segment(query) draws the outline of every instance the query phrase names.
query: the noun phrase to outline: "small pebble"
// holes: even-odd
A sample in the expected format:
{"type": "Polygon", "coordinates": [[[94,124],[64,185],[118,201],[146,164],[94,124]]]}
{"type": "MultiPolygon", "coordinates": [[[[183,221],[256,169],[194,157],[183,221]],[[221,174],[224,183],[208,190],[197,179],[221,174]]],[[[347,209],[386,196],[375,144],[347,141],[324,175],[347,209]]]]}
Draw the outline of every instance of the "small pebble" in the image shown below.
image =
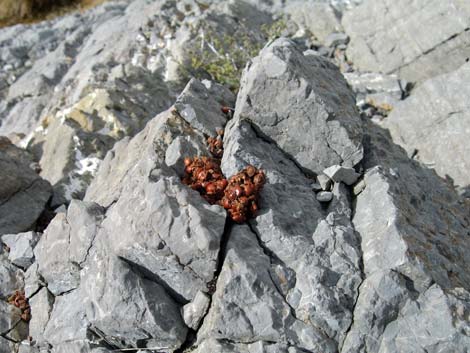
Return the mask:
{"type": "Polygon", "coordinates": [[[317,193],[316,197],[318,201],[323,202],[327,202],[331,201],[333,197],[333,193],[328,191],[322,191],[318,193],[317,193]]]}
{"type": "Polygon", "coordinates": [[[366,185],[364,179],[362,179],[354,185],[353,190],[354,195],[358,195],[365,189],[366,185]]]}

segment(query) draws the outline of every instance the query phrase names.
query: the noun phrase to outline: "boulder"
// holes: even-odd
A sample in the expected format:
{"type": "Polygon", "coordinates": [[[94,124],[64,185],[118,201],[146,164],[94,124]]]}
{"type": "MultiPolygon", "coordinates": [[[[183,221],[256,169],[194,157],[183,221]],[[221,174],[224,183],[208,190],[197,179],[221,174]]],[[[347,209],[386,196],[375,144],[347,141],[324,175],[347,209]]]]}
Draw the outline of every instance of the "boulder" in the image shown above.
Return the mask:
{"type": "Polygon", "coordinates": [[[470,176],[468,172],[470,168],[470,147],[467,140],[470,129],[470,109],[467,102],[467,98],[470,93],[470,88],[467,83],[470,79],[470,63],[467,63],[454,72],[436,77],[428,80],[414,90],[408,98],[398,104],[388,117],[384,120],[383,125],[389,129],[395,143],[399,144],[418,160],[433,169],[443,178],[450,177],[459,189],[464,190],[470,186],[470,176]]]}
{"type": "Polygon", "coordinates": [[[161,346],[173,350],[181,346],[185,339],[187,329],[179,312],[177,305],[161,285],[142,277],[133,270],[131,266],[124,261],[112,256],[102,259],[98,256],[92,259],[90,266],[83,275],[83,297],[87,299],[86,310],[86,316],[95,331],[102,333],[109,342],[114,342],[118,346],[124,348],[128,346],[135,347],[145,342],[147,347],[161,346]]]}
{"type": "Polygon", "coordinates": [[[36,172],[29,168],[29,165],[21,163],[23,161],[12,158],[8,151],[0,147],[0,235],[7,234],[14,234],[30,230],[34,227],[36,221],[43,211],[51,195],[51,187],[49,183],[41,178],[36,172]]]}
{"type": "MultiPolygon", "coordinates": [[[[338,189],[326,212],[317,200],[311,188],[311,182],[288,156],[275,145],[257,136],[255,129],[245,120],[236,120],[229,121],[224,140],[225,150],[222,162],[222,170],[228,176],[250,164],[265,171],[267,180],[260,197],[261,212],[251,223],[253,237],[259,237],[259,244],[270,263],[272,281],[276,284],[278,293],[288,305],[298,322],[286,333],[287,340],[297,338],[295,345],[307,350],[320,348],[327,351],[341,343],[351,322],[351,312],[358,287],[361,281],[359,242],[350,220],[351,213],[346,189],[338,189]],[[322,335],[316,337],[314,333],[317,327],[321,327],[322,335]],[[330,338],[325,341],[323,334],[330,338]],[[306,326],[302,323],[313,323],[306,326]]],[[[242,325],[238,322],[224,325],[222,332],[228,327],[246,328],[250,332],[250,323],[242,325]]],[[[237,336],[228,339],[237,342],[246,340],[244,331],[228,334],[237,336]]],[[[281,336],[273,336],[274,342],[288,342],[281,336]]],[[[208,323],[212,313],[211,307],[202,328],[208,323]]],[[[251,340],[264,339],[255,332],[251,340]]],[[[232,287],[222,292],[228,297],[232,287]]],[[[235,267],[232,276],[236,276],[239,267],[235,267]]],[[[212,337],[223,339],[219,334],[213,333],[212,337]]],[[[228,314],[219,309],[221,318],[228,314]]],[[[234,293],[239,293],[239,289],[233,288],[234,293]]],[[[253,265],[258,270],[262,265],[253,265]]]]}
{"type": "Polygon", "coordinates": [[[360,175],[352,168],[343,167],[338,165],[334,165],[323,170],[323,174],[327,176],[335,182],[342,182],[346,184],[346,185],[350,185],[354,184],[360,175]]]}
{"type": "MultiPolygon", "coordinates": [[[[199,194],[183,185],[180,180],[184,158],[194,151],[208,156],[205,136],[185,120],[175,108],[157,115],[135,138],[121,140],[105,158],[86,196],[85,201],[73,200],[66,211],[58,213],[49,225],[35,249],[37,272],[31,271],[27,289],[29,293],[40,290],[42,280],[55,299],[49,321],[40,336],[57,351],[65,349],[73,342],[85,350],[87,339],[93,347],[103,340],[118,348],[162,346],[176,351],[185,341],[188,329],[183,320],[181,310],[185,305],[198,307],[190,322],[200,321],[207,309],[209,285],[213,281],[219,262],[220,242],[225,229],[226,213],[220,206],[207,204],[199,194]],[[66,326],[68,319],[75,324],[66,326]],[[207,302],[200,304],[202,296],[207,302]]],[[[221,111],[217,100],[221,95],[206,95],[208,89],[203,86],[193,91],[193,82],[187,88],[186,104],[195,106],[204,99],[208,100],[208,113],[215,115],[221,111]]],[[[211,125],[207,120],[201,119],[198,123],[206,129],[211,125]]]]}
{"type": "Polygon", "coordinates": [[[299,48],[291,40],[280,38],[266,46],[245,70],[242,78],[236,106],[235,119],[247,120],[251,122],[261,136],[265,136],[276,143],[291,156],[305,170],[318,174],[324,169],[335,164],[352,167],[362,160],[362,129],[359,117],[354,105],[354,96],[338,69],[328,61],[318,56],[304,56],[299,48]]]}
{"type": "Polygon", "coordinates": [[[470,5],[467,1],[453,0],[446,1],[434,0],[418,0],[411,3],[407,0],[366,0],[359,6],[345,13],[342,20],[342,24],[346,32],[351,38],[347,51],[348,56],[359,70],[366,71],[380,72],[386,74],[396,73],[401,78],[411,81],[423,81],[434,76],[452,71],[466,62],[470,48],[470,34],[469,27],[470,5]]]}

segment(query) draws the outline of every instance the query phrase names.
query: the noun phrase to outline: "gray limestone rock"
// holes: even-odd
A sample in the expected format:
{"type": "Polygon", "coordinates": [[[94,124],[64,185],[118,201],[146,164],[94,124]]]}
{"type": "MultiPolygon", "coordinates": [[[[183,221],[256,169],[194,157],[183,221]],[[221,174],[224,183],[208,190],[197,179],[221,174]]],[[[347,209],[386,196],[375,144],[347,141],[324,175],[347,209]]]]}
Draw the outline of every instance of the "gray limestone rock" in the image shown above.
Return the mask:
{"type": "Polygon", "coordinates": [[[182,309],[182,313],[183,319],[186,325],[191,328],[195,330],[199,328],[201,322],[209,307],[211,298],[206,294],[204,292],[198,291],[193,301],[185,305],[182,309]]]}
{"type": "Polygon", "coordinates": [[[23,271],[10,263],[6,255],[7,254],[0,254],[0,299],[5,300],[17,290],[23,289],[24,284],[24,275],[23,271]]]}
{"type": "Polygon", "coordinates": [[[55,296],[69,291],[78,287],[79,283],[79,264],[70,262],[70,237],[71,229],[65,214],[60,213],[56,215],[42,236],[34,251],[35,257],[38,264],[38,273],[45,279],[48,288],[55,296]]]}
{"type": "MultiPolygon", "coordinates": [[[[167,111],[158,116],[139,134],[129,142],[125,141],[120,142],[104,161],[99,173],[87,193],[86,199],[95,201],[107,207],[112,204],[107,213],[100,233],[105,239],[109,238],[113,251],[121,257],[150,273],[181,302],[185,304],[193,299],[198,290],[207,291],[206,284],[212,280],[217,264],[220,240],[224,230],[226,214],[220,206],[206,204],[198,194],[180,183],[180,178],[173,169],[167,166],[168,149],[178,137],[185,136],[187,143],[196,146],[204,145],[204,137],[192,129],[178,113],[167,111]]],[[[185,156],[179,151],[180,163],[185,156]]]]}
{"type": "Polygon", "coordinates": [[[11,157],[7,149],[5,152],[1,146],[0,149],[0,235],[7,234],[14,234],[26,231],[31,229],[42,212],[51,195],[51,188],[49,183],[41,178],[27,165],[21,163],[21,160],[16,160],[11,157]]]}
{"type": "MultiPolygon", "coordinates": [[[[258,137],[254,128],[245,120],[240,121],[234,120],[228,123],[224,140],[225,151],[222,161],[222,168],[225,175],[231,175],[245,166],[251,164],[266,171],[267,180],[260,197],[261,210],[251,225],[273,262],[280,265],[287,270],[279,272],[279,282],[285,282],[283,273],[292,273],[296,279],[284,289],[286,301],[295,313],[295,317],[304,322],[310,322],[340,343],[350,324],[352,306],[361,277],[359,265],[360,254],[357,236],[350,222],[349,205],[346,201],[346,207],[333,207],[325,214],[310,187],[311,182],[293,162],[279,149],[273,144],[258,137]]],[[[307,344],[308,340],[298,345],[307,344]]]]}
{"type": "Polygon", "coordinates": [[[83,276],[83,295],[89,302],[86,306],[86,316],[92,326],[100,332],[111,342],[119,342],[119,346],[125,347],[129,345],[135,347],[144,343],[148,347],[158,346],[165,347],[169,350],[173,350],[179,347],[185,339],[187,329],[179,312],[177,304],[173,300],[165,291],[161,285],[142,277],[133,270],[131,266],[119,258],[111,256],[100,260],[99,255],[92,260],[83,276]]]}
{"type": "Polygon", "coordinates": [[[323,169],[323,173],[335,182],[342,182],[348,185],[354,184],[360,175],[353,168],[343,167],[338,165],[334,165],[324,170],[323,169]]]}
{"type": "Polygon", "coordinates": [[[335,33],[330,33],[325,39],[325,46],[330,47],[336,47],[343,44],[347,44],[349,41],[349,37],[347,34],[340,32],[333,32],[335,33]]]}
{"type": "Polygon", "coordinates": [[[34,259],[34,255],[33,250],[35,246],[39,239],[39,234],[32,231],[29,232],[16,234],[6,234],[1,237],[2,240],[10,249],[8,256],[8,258],[13,264],[22,268],[26,269],[33,263],[34,259]]]}
{"type": "Polygon", "coordinates": [[[409,159],[404,151],[392,142],[389,135],[382,129],[375,126],[371,123],[367,123],[369,133],[368,138],[368,156],[365,162],[366,171],[364,177],[367,186],[357,197],[357,204],[353,221],[362,238],[362,246],[365,273],[369,274],[379,270],[394,270],[411,279],[416,289],[420,292],[428,288],[431,283],[436,283],[445,288],[462,287],[467,288],[470,281],[468,271],[462,270],[469,266],[470,260],[467,238],[470,221],[465,203],[461,203],[455,193],[431,170],[425,169],[416,162],[409,159]]]}
{"type": "Polygon", "coordinates": [[[37,262],[34,262],[27,270],[24,275],[24,286],[25,294],[26,298],[29,298],[37,292],[42,287],[46,285],[44,281],[38,272],[38,266],[37,262]]]}
{"type": "Polygon", "coordinates": [[[360,288],[354,312],[354,322],[344,342],[341,352],[350,353],[364,350],[370,352],[413,352],[464,351],[468,345],[468,323],[461,314],[468,305],[468,272],[463,270],[469,266],[468,245],[465,240],[468,235],[468,205],[460,201],[455,193],[433,171],[426,169],[408,158],[406,152],[392,142],[390,136],[382,129],[367,121],[364,165],[366,169],[364,180],[367,186],[357,197],[353,221],[357,231],[361,234],[365,279],[360,288]]]}
{"type": "Polygon", "coordinates": [[[34,251],[38,265],[38,271],[46,281],[48,288],[55,296],[69,291],[78,287],[80,280],[80,270],[87,258],[90,249],[94,240],[97,235],[100,224],[103,218],[104,211],[102,207],[94,203],[75,200],[71,202],[66,214],[62,213],[57,214],[46,230],[34,251]]]}
{"type": "Polygon", "coordinates": [[[356,95],[357,106],[362,106],[366,104],[372,105],[379,108],[388,108],[395,107],[406,93],[409,86],[406,81],[399,79],[396,74],[387,75],[378,73],[361,73],[356,71],[342,73],[356,95]]]}
{"type": "Polygon", "coordinates": [[[341,353],[353,353],[361,351],[370,352],[378,352],[382,336],[389,323],[394,322],[399,317],[400,311],[406,300],[412,299],[417,295],[410,290],[407,278],[393,271],[377,271],[366,278],[359,289],[360,293],[356,303],[354,314],[355,321],[341,349],[341,353]]]}
{"type": "Polygon", "coordinates": [[[463,64],[468,57],[470,46],[470,24],[469,20],[470,12],[470,5],[467,1],[455,0],[444,1],[436,0],[421,0],[410,2],[406,0],[366,0],[359,6],[344,14],[342,23],[347,34],[352,38],[348,47],[347,54],[357,68],[363,71],[369,71],[387,73],[397,73],[400,77],[410,81],[422,81],[428,78],[454,70],[463,64]]]}
{"type": "Polygon", "coordinates": [[[85,340],[90,338],[90,333],[88,329],[90,323],[85,314],[84,299],[81,295],[80,290],[72,290],[71,292],[58,296],[55,299],[53,308],[46,326],[42,334],[45,340],[54,347],[62,344],[66,346],[75,341],[85,340]]]}
{"type": "Polygon", "coordinates": [[[316,197],[318,201],[323,202],[327,202],[331,201],[333,197],[333,193],[328,191],[321,191],[317,193],[316,197]]]}
{"type": "Polygon", "coordinates": [[[31,308],[31,319],[29,323],[29,334],[36,343],[43,342],[43,333],[48,322],[53,306],[54,298],[47,288],[43,287],[34,296],[29,299],[29,304],[31,308]]]}
{"type": "MultiPolygon", "coordinates": [[[[191,125],[196,129],[210,136],[215,136],[217,130],[223,128],[227,122],[227,117],[221,110],[222,105],[215,99],[207,88],[202,83],[195,79],[191,79],[179,97],[178,97],[174,106],[180,115],[191,125]]],[[[234,101],[234,97],[224,105],[233,106],[234,101]]]]}
{"type": "Polygon", "coordinates": [[[468,143],[468,133],[470,129],[470,109],[467,98],[470,94],[470,88],[468,84],[470,77],[470,62],[453,72],[433,78],[425,82],[414,90],[409,98],[399,103],[389,116],[384,120],[383,125],[389,129],[395,143],[399,144],[408,151],[416,151],[415,156],[419,161],[432,168],[443,178],[451,177],[456,186],[464,189],[470,185],[470,177],[468,171],[470,167],[470,147],[468,143]]]}
{"type": "Polygon", "coordinates": [[[333,7],[329,4],[325,2],[311,1],[287,1],[283,12],[288,14],[293,21],[301,28],[308,31],[314,35],[319,41],[324,42],[328,35],[333,32],[342,30],[342,27],[340,21],[333,7]]]}
{"type": "Polygon", "coordinates": [[[277,342],[287,344],[292,342],[307,350],[321,350],[327,352],[335,352],[334,344],[318,329],[295,318],[292,309],[278,290],[270,274],[271,260],[258,244],[257,237],[247,225],[232,227],[228,245],[226,258],[217,282],[217,289],[212,298],[213,302],[198,335],[198,341],[202,342],[206,339],[222,339],[231,342],[248,344],[256,341],[277,342]]]}
{"type": "Polygon", "coordinates": [[[265,47],[245,70],[242,78],[240,91],[238,95],[235,119],[245,119],[251,121],[260,133],[273,140],[304,168],[317,174],[331,165],[339,164],[349,167],[356,165],[362,158],[362,129],[359,117],[354,105],[354,97],[339,71],[334,65],[319,57],[313,56],[304,56],[294,42],[281,37],[265,47]]]}
{"type": "Polygon", "coordinates": [[[470,345],[470,323],[468,319],[468,313],[470,309],[470,293],[462,288],[456,288],[447,292],[435,284],[428,289],[415,301],[408,301],[402,309],[399,317],[386,327],[378,353],[399,352],[417,352],[421,353],[428,352],[468,352],[470,345]]]}
{"type": "Polygon", "coordinates": [[[324,174],[319,174],[317,177],[317,179],[320,185],[322,190],[328,191],[331,189],[332,181],[329,177],[324,174]]]}
{"type": "Polygon", "coordinates": [[[20,318],[21,310],[12,305],[11,305],[4,301],[0,299],[0,335],[5,335],[9,333],[18,323],[22,319],[20,318]]]}

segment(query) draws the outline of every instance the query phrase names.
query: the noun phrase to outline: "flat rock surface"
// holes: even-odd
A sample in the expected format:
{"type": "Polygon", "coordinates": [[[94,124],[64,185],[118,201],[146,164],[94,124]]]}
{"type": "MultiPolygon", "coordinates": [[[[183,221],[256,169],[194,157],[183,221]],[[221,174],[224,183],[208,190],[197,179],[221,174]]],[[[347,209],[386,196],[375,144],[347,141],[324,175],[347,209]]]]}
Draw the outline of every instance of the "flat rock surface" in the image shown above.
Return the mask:
{"type": "Polygon", "coordinates": [[[455,70],[465,62],[469,55],[470,49],[470,5],[467,1],[457,0],[442,1],[438,0],[419,0],[411,2],[407,0],[366,0],[359,6],[344,14],[342,23],[347,34],[352,38],[348,47],[347,54],[356,67],[364,71],[370,71],[381,72],[386,74],[395,73],[400,77],[410,81],[422,81],[428,78],[455,70]]]}
{"type": "Polygon", "coordinates": [[[395,142],[407,150],[410,155],[415,155],[416,159],[435,170],[443,178],[450,177],[456,186],[463,190],[470,186],[470,176],[468,172],[470,165],[470,147],[468,143],[468,138],[470,131],[470,108],[467,97],[470,93],[470,87],[466,83],[470,78],[470,64],[467,63],[454,72],[436,77],[425,82],[414,90],[408,99],[401,101],[384,121],[383,126],[388,128],[395,142]]]}

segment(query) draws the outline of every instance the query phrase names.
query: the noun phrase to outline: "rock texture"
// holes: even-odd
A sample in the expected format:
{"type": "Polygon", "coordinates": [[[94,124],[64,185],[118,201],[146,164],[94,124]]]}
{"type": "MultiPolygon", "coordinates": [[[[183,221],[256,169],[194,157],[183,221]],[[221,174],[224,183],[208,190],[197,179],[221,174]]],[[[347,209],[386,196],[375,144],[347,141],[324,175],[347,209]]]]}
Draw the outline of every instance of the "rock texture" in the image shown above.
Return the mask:
{"type": "Polygon", "coordinates": [[[357,112],[354,107],[354,97],[337,68],[326,60],[316,56],[304,56],[291,40],[279,39],[264,48],[258,57],[246,68],[241,82],[242,86],[237,99],[235,118],[246,119],[252,122],[260,132],[270,138],[294,158],[296,162],[306,169],[317,174],[331,165],[338,164],[353,167],[362,159],[362,129],[357,112]]]}
{"type": "Polygon", "coordinates": [[[25,160],[19,159],[12,156],[10,149],[15,149],[6,147],[2,144],[0,147],[0,188],[0,234],[14,234],[32,229],[36,221],[43,211],[51,195],[51,188],[49,183],[43,179],[25,163],[25,160]]]}
{"type": "Polygon", "coordinates": [[[470,49],[470,5],[467,1],[455,0],[444,1],[434,0],[430,1],[420,0],[410,2],[406,0],[367,0],[343,16],[342,23],[346,32],[352,38],[347,53],[356,67],[364,71],[372,71],[386,73],[397,73],[400,77],[410,81],[421,81],[434,76],[452,71],[464,64],[469,55],[470,49]]]}
{"type": "MultiPolygon", "coordinates": [[[[466,36],[465,3],[457,0],[439,3],[377,1],[346,11],[355,1],[205,1],[139,0],[109,2],[85,14],[73,14],[49,22],[0,30],[0,132],[11,138],[0,137],[0,353],[102,353],[120,351],[180,353],[396,353],[467,352],[470,345],[470,205],[443,176],[447,174],[464,179],[467,160],[465,133],[466,129],[468,65],[448,74],[428,80],[410,91],[405,79],[415,65],[424,63],[423,77],[451,67],[460,54],[445,62],[437,57],[466,36]],[[241,224],[233,223],[222,206],[205,201],[210,198],[183,184],[189,158],[208,156],[217,135],[220,168],[227,179],[251,165],[265,176],[254,217],[241,224]],[[359,38],[374,30],[384,37],[375,51],[380,65],[397,64],[392,70],[372,65],[368,74],[357,70],[362,60],[352,63],[344,52],[356,53],[359,38]],[[361,33],[341,32],[340,17],[348,30],[365,14],[369,16],[389,4],[388,17],[401,20],[396,24],[376,25],[377,15],[361,33]],[[223,45],[263,49],[246,64],[236,98],[233,71],[242,69],[235,54],[224,52],[223,45]],[[192,67],[198,47],[217,58],[220,76],[192,67]],[[414,58],[406,49],[409,36],[387,37],[400,31],[416,32],[419,51],[414,58]],[[444,18],[448,19],[440,34],[423,30],[444,18]],[[434,154],[435,170],[426,167],[425,153],[434,154]],[[381,50],[393,40],[394,49],[383,58],[381,50]],[[452,38],[440,46],[436,44],[447,34],[452,38]],[[456,6],[445,16],[444,11],[450,3],[456,6]],[[413,31],[416,18],[424,25],[413,31]],[[217,76],[226,84],[207,79],[217,76]],[[451,141],[455,156],[448,156],[451,141]]],[[[232,187],[240,202],[246,189],[232,187]]]]}
{"type": "Polygon", "coordinates": [[[470,184],[470,177],[468,171],[470,167],[470,161],[467,157],[470,152],[470,148],[467,141],[470,130],[470,108],[467,102],[467,98],[470,93],[470,88],[466,83],[470,78],[470,64],[466,64],[452,73],[439,76],[425,82],[413,91],[413,93],[409,98],[397,105],[388,118],[384,120],[384,126],[389,129],[395,142],[401,145],[412,155],[423,163],[435,169],[442,178],[449,176],[457,186],[465,190],[470,184]]]}
{"type": "Polygon", "coordinates": [[[468,327],[468,320],[463,313],[468,303],[468,273],[462,269],[468,267],[470,260],[468,253],[468,205],[460,201],[457,196],[433,171],[425,169],[415,162],[409,160],[404,150],[393,144],[387,132],[368,123],[369,128],[364,180],[367,186],[358,196],[353,222],[362,239],[363,260],[366,277],[360,288],[354,315],[355,319],[341,351],[347,352],[368,351],[385,352],[416,351],[420,352],[445,350],[456,351],[465,351],[469,337],[466,330],[459,327],[468,327]],[[442,317],[437,318],[438,313],[443,313],[442,317]],[[428,315],[435,319],[424,319],[428,315]]]}

